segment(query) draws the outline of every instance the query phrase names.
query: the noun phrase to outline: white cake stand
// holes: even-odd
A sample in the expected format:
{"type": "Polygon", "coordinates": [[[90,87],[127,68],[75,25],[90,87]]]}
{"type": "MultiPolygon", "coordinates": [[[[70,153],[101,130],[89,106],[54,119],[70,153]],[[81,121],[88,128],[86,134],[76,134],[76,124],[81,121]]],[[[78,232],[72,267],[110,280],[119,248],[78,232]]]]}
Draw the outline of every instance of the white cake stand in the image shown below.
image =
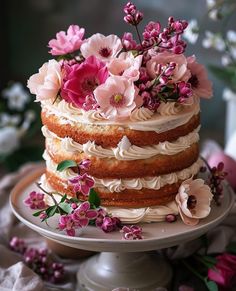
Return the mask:
{"type": "Polygon", "coordinates": [[[97,228],[90,226],[85,229],[75,237],[69,237],[56,229],[57,221],[57,217],[51,218],[49,225],[42,223],[39,218],[32,216],[33,211],[26,207],[23,202],[30,192],[38,189],[35,183],[44,171],[44,168],[40,167],[25,177],[16,185],[11,194],[10,199],[12,210],[16,217],[29,227],[47,238],[64,245],[80,249],[101,252],[82,263],[77,276],[78,280],[78,290],[84,291],[85,290],[106,291],[111,290],[117,287],[126,287],[130,290],[151,291],[158,287],[167,287],[171,281],[172,271],[167,261],[163,257],[145,252],[174,246],[192,240],[200,236],[221,222],[228,214],[234,203],[234,193],[226,183],[224,187],[224,197],[222,205],[219,207],[213,205],[210,215],[196,226],[192,227],[186,225],[179,219],[173,223],[162,222],[146,224],[142,224],[144,240],[134,240],[130,241],[122,240],[121,233],[115,232],[107,234],[97,228]]]}

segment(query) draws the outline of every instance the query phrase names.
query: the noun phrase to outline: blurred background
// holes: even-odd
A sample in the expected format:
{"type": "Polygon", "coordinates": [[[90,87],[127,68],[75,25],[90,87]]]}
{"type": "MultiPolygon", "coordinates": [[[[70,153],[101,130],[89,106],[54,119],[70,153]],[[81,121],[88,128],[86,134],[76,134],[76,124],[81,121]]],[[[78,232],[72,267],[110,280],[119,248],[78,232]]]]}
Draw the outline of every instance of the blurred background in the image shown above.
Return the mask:
{"type": "MultiPolygon", "coordinates": [[[[76,24],[86,29],[86,38],[97,32],[107,35],[112,33],[122,36],[125,31],[132,31],[133,27],[127,25],[123,20],[123,6],[128,1],[106,0],[26,0],[22,1],[12,0],[1,0],[0,32],[2,43],[0,47],[0,133],[0,157],[1,169],[14,170],[27,161],[41,160],[44,144],[40,129],[40,105],[33,102],[34,98],[26,88],[27,80],[31,75],[37,72],[39,67],[50,58],[47,45],[49,40],[55,37],[56,33],[61,30],[66,30],[70,24],[76,24]]],[[[226,135],[231,135],[236,128],[236,69],[236,41],[235,0],[200,0],[196,1],[182,0],[133,0],[139,10],[144,11],[144,20],[141,24],[141,28],[150,21],[160,21],[164,27],[170,14],[177,19],[196,20],[197,22],[192,21],[189,30],[186,34],[186,39],[190,41],[185,55],[196,55],[199,63],[205,64],[209,70],[209,74],[214,86],[214,97],[210,102],[202,100],[202,140],[209,138],[213,139],[223,146],[226,141],[226,135]],[[229,117],[229,110],[234,108],[229,117]],[[223,94],[228,101],[224,101],[223,94]]]]}

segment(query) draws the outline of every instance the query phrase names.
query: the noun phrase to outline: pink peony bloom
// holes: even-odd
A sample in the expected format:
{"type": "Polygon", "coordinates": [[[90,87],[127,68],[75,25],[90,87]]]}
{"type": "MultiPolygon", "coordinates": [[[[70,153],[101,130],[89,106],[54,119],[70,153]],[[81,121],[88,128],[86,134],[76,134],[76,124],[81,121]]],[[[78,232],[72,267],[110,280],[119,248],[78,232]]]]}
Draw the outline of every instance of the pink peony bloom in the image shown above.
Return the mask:
{"type": "Polygon", "coordinates": [[[187,66],[191,73],[191,78],[187,81],[191,84],[194,94],[198,96],[199,97],[208,98],[212,97],[213,93],[212,89],[212,85],[211,81],[209,81],[206,69],[203,65],[197,63],[196,60],[195,56],[192,56],[187,58],[188,64],[187,66]]]}
{"type": "Polygon", "coordinates": [[[69,180],[70,183],[73,184],[74,191],[76,192],[80,192],[85,195],[88,195],[90,191],[90,190],[94,185],[94,179],[90,176],[85,173],[83,175],[79,175],[76,177],[69,180]]]}
{"type": "Polygon", "coordinates": [[[165,51],[166,52],[159,53],[151,58],[147,63],[146,65],[148,74],[154,79],[159,73],[158,71],[159,65],[166,65],[170,63],[174,63],[176,64],[175,68],[171,77],[171,83],[174,83],[178,81],[184,81],[186,82],[191,76],[190,72],[187,67],[187,60],[183,54],[176,55],[176,54],[165,51]]]}
{"type": "Polygon", "coordinates": [[[104,36],[104,35],[98,33],[93,35],[84,42],[81,47],[81,52],[84,57],[87,58],[92,55],[101,60],[101,61],[108,62],[117,55],[117,54],[122,48],[122,44],[120,38],[119,38],[115,35],[104,36]]]}
{"type": "Polygon", "coordinates": [[[208,185],[204,184],[204,180],[198,179],[193,180],[189,179],[183,182],[180,187],[177,195],[176,196],[176,200],[179,212],[182,219],[185,224],[190,225],[194,225],[198,224],[199,220],[208,216],[211,210],[210,205],[213,196],[210,189],[208,185]]]}
{"type": "Polygon", "coordinates": [[[43,209],[47,206],[46,205],[44,201],[44,194],[40,193],[35,192],[37,191],[32,191],[29,195],[29,197],[24,200],[24,203],[32,209],[43,209]]]}
{"type": "Polygon", "coordinates": [[[46,63],[39,69],[39,73],[32,75],[28,81],[27,87],[29,88],[31,93],[36,95],[36,101],[41,101],[49,99],[55,99],[61,87],[63,76],[61,65],[55,60],[48,60],[50,61],[46,63]]]}
{"type": "Polygon", "coordinates": [[[136,57],[135,58],[131,52],[125,53],[125,52],[120,54],[118,58],[115,58],[111,60],[107,67],[111,75],[123,76],[132,81],[137,81],[139,78],[140,73],[139,70],[140,67],[142,62],[142,56],[140,55],[136,57]]]}
{"type": "Polygon", "coordinates": [[[86,227],[89,223],[89,221],[94,219],[96,218],[98,214],[96,210],[90,209],[90,203],[87,201],[80,204],[78,208],[74,210],[74,212],[72,215],[73,220],[81,226],[79,227],[86,227]]]}
{"type": "Polygon", "coordinates": [[[131,112],[136,106],[135,100],[137,93],[135,88],[133,82],[128,81],[125,77],[113,76],[107,79],[106,83],[99,86],[95,89],[94,94],[95,98],[100,106],[100,112],[105,118],[114,120],[124,118],[129,116],[131,112]]]}
{"type": "MultiPolygon", "coordinates": [[[[208,270],[208,278],[213,281],[217,283],[219,285],[226,288],[232,288],[236,283],[236,256],[231,254],[225,253],[216,257],[217,261],[216,265],[212,268],[208,270]]],[[[230,290],[232,289],[228,289],[226,290],[230,290]]]]}
{"type": "Polygon", "coordinates": [[[71,236],[75,236],[75,229],[79,228],[80,226],[78,222],[73,219],[71,214],[67,214],[69,215],[64,215],[60,216],[59,221],[59,222],[58,226],[60,230],[65,230],[68,235],[71,236]]]}
{"type": "Polygon", "coordinates": [[[91,56],[82,63],[80,64],[75,64],[71,66],[65,66],[65,70],[66,72],[63,85],[62,86],[62,90],[61,94],[62,98],[69,102],[73,103],[77,108],[82,108],[86,101],[86,97],[92,94],[95,88],[99,85],[105,82],[108,76],[108,72],[106,67],[104,63],[100,61],[95,57],[91,56]]]}
{"type": "Polygon", "coordinates": [[[66,54],[71,53],[79,49],[80,49],[81,45],[83,42],[83,38],[85,31],[85,29],[80,27],[76,25],[70,25],[68,29],[66,35],[65,31],[60,31],[60,32],[56,34],[56,39],[53,39],[49,41],[48,46],[51,48],[50,53],[53,55],[62,55],[66,54]]]}

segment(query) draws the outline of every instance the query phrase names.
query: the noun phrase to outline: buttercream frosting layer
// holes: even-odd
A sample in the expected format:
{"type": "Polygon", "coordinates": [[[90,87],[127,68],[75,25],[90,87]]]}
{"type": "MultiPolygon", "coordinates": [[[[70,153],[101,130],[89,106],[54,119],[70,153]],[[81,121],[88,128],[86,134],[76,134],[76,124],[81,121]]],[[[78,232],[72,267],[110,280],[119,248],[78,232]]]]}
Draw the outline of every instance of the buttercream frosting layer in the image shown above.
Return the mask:
{"type": "Polygon", "coordinates": [[[59,142],[59,147],[62,151],[66,151],[71,154],[76,153],[84,153],[89,156],[93,156],[104,159],[105,158],[114,158],[118,160],[132,160],[147,159],[155,156],[159,154],[166,155],[173,155],[185,150],[194,143],[199,142],[199,135],[200,125],[194,130],[187,135],[179,138],[175,141],[171,142],[161,142],[156,145],[146,146],[141,147],[131,144],[126,136],[124,136],[118,145],[114,148],[104,148],[100,145],[96,145],[94,141],[89,141],[84,144],[76,143],[72,138],[68,137],[62,138],[58,136],[54,133],[48,130],[47,126],[43,126],[42,129],[43,134],[46,138],[48,144],[52,144],[55,140],[59,142]]]}

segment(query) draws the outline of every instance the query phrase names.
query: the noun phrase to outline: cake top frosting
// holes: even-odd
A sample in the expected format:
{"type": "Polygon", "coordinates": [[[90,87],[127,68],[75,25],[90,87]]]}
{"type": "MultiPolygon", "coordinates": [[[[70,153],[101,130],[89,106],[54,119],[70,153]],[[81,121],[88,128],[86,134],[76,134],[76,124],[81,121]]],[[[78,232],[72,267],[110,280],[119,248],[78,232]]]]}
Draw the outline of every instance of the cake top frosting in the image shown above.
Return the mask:
{"type": "Polygon", "coordinates": [[[176,20],[170,16],[166,27],[162,28],[160,23],[151,21],[146,25],[141,35],[139,31],[139,23],[143,20],[143,15],[130,1],[124,8],[125,16],[124,21],[136,28],[138,43],[130,32],[125,32],[121,38],[113,34],[107,36],[97,33],[89,37],[85,37],[85,29],[75,25],[70,25],[66,32],[62,30],[56,34],[56,38],[49,41],[50,54],[55,57],[42,65],[38,73],[31,76],[28,82],[28,86],[31,92],[36,95],[36,100],[48,105],[62,101],[72,108],[84,117],[113,122],[122,122],[128,120],[138,121],[139,118],[150,118],[154,115],[173,115],[178,113],[199,97],[209,98],[212,94],[211,83],[208,79],[204,66],[198,63],[195,56],[184,56],[186,44],[181,38],[188,24],[185,20],[176,20]]]}

